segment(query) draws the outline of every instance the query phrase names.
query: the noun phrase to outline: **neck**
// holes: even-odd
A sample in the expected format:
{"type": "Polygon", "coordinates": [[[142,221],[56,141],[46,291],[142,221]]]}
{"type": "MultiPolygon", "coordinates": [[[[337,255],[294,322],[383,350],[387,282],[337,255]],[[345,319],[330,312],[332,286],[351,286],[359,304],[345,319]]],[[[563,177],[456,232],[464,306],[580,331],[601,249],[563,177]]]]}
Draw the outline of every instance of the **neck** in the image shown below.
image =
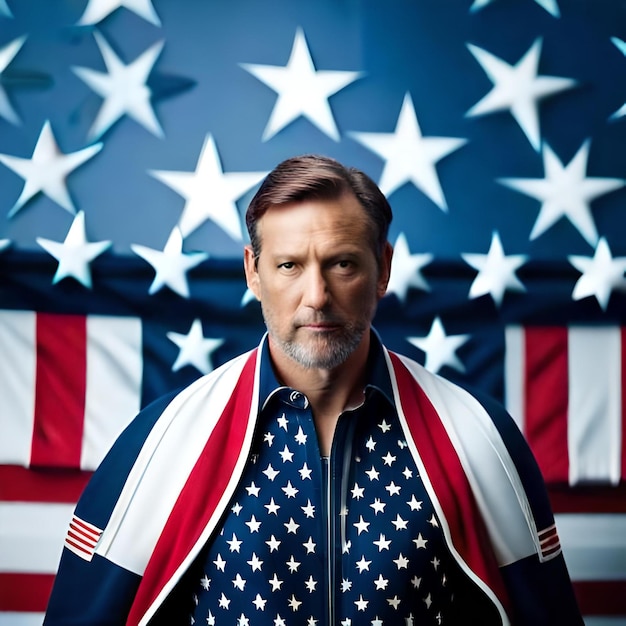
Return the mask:
{"type": "Polygon", "coordinates": [[[277,374],[282,383],[305,394],[311,405],[322,455],[329,456],[335,427],[339,416],[344,410],[356,407],[362,403],[367,360],[369,352],[369,333],[366,333],[356,350],[339,366],[332,369],[306,368],[298,364],[273,345],[270,336],[269,345],[272,360],[277,374]]]}

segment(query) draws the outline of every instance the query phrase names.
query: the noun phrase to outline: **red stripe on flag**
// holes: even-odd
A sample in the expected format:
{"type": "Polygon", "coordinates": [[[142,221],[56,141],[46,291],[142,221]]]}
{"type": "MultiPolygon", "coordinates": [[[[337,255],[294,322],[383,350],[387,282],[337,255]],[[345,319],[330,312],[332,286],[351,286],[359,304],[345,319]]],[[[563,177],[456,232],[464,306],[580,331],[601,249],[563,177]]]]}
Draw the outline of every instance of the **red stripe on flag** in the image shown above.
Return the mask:
{"type": "Polygon", "coordinates": [[[10,573],[0,573],[0,612],[44,612],[46,608],[54,580],[54,574],[10,573]]]}
{"type": "Polygon", "coordinates": [[[86,317],[76,315],[61,315],[38,313],[36,327],[37,358],[36,371],[35,409],[31,459],[31,466],[66,467],[80,468],[86,386],[86,317]]]}
{"type": "Polygon", "coordinates": [[[568,339],[567,328],[553,327],[527,327],[525,333],[525,389],[524,393],[525,411],[525,435],[534,453],[546,481],[551,482],[567,482],[569,470],[567,422],[568,402],[568,339]]]}
{"type": "Polygon", "coordinates": [[[608,616],[626,616],[626,581],[621,580],[617,581],[574,581],[573,585],[580,609],[583,615],[608,616]]]}
{"type": "Polygon", "coordinates": [[[573,488],[552,485],[548,486],[549,496],[554,513],[626,513],[626,483],[621,483],[616,487],[604,486],[577,486],[573,488]]]}
{"type": "Polygon", "coordinates": [[[92,474],[91,472],[72,470],[49,469],[45,470],[36,470],[15,466],[0,466],[0,500],[5,501],[60,503],[76,503],[92,474]]]}

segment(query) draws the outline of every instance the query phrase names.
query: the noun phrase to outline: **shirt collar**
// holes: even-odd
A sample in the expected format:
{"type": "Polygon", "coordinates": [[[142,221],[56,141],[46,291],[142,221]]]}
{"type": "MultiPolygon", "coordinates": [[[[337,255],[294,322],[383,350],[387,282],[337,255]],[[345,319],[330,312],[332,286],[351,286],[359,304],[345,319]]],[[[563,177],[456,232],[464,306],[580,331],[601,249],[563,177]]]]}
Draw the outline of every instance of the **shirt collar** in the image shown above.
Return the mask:
{"type": "MultiPolygon", "coordinates": [[[[370,349],[368,359],[365,389],[366,399],[376,393],[381,394],[391,405],[395,406],[392,386],[384,354],[382,342],[376,330],[371,329],[370,349]]],[[[286,399],[293,404],[301,408],[306,408],[308,402],[302,393],[280,384],[276,377],[269,351],[269,343],[266,335],[260,346],[260,357],[261,361],[260,370],[259,399],[259,406],[263,408],[270,397],[281,390],[287,390],[286,399]]]]}

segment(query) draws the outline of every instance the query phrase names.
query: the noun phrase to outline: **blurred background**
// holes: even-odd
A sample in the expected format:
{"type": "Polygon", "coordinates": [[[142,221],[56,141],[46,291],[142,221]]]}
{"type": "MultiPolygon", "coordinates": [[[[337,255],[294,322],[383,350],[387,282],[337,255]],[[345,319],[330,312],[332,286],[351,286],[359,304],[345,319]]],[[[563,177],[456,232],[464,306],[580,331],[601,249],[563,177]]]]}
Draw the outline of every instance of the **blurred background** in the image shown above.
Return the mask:
{"type": "Polygon", "coordinates": [[[322,153],[364,170],[379,184],[395,211],[389,239],[395,246],[392,280],[374,323],[387,345],[452,380],[481,389],[504,402],[531,444],[549,487],[566,558],[588,626],[626,625],[626,397],[626,295],[626,2],[617,0],[0,0],[0,626],[40,625],[74,501],[115,437],[143,405],[164,392],[186,384],[257,343],[264,329],[259,308],[247,292],[242,269],[245,208],[261,180],[279,161],[299,153],[322,153]]]}

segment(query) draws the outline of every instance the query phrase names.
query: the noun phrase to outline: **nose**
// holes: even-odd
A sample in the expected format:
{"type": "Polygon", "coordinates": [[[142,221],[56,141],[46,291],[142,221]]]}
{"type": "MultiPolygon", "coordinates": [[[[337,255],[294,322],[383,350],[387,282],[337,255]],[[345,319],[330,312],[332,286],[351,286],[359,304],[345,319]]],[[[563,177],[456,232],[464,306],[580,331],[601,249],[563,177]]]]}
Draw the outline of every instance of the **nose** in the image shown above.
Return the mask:
{"type": "Polygon", "coordinates": [[[306,272],[303,299],[303,304],[313,309],[320,310],[326,307],[330,300],[330,294],[328,282],[321,268],[315,267],[306,272]]]}

